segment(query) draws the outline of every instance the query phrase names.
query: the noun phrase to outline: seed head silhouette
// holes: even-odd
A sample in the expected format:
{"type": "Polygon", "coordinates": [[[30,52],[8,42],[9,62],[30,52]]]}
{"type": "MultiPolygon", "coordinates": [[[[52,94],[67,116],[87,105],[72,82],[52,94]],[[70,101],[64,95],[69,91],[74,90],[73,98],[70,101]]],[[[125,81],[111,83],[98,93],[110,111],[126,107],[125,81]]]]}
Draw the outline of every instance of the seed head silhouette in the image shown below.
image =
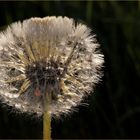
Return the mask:
{"type": "Polygon", "coordinates": [[[49,98],[50,104],[48,110],[50,114],[56,116],[60,116],[60,114],[67,114],[72,111],[74,107],[80,104],[82,99],[93,91],[95,87],[96,83],[98,83],[102,75],[101,70],[102,65],[104,61],[103,58],[103,54],[99,50],[99,45],[95,38],[95,35],[91,35],[91,30],[85,25],[80,23],[76,23],[73,19],[66,17],[47,17],[43,18],[32,18],[25,20],[22,22],[17,22],[10,25],[4,32],[0,33],[0,96],[2,101],[7,104],[14,107],[23,112],[36,113],[41,116],[45,110],[45,105],[49,98]]]}

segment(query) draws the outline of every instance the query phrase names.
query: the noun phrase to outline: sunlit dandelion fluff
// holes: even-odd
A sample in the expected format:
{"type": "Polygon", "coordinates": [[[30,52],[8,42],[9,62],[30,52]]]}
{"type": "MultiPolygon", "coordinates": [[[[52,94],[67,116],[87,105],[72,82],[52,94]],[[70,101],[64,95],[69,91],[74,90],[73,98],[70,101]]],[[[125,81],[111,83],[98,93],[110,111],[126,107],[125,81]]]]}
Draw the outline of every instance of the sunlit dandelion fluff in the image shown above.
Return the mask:
{"type": "Polygon", "coordinates": [[[11,24],[4,32],[0,33],[0,96],[3,102],[9,105],[14,107],[23,112],[36,113],[39,115],[43,114],[45,107],[46,97],[49,97],[50,101],[49,111],[50,115],[59,116],[64,113],[67,114],[72,111],[75,106],[79,105],[82,99],[86,96],[93,91],[96,84],[100,80],[101,74],[101,69],[103,62],[103,56],[98,49],[99,45],[96,40],[94,35],[91,35],[91,31],[86,25],[82,24],[75,23],[74,20],[66,17],[46,17],[44,18],[33,18],[11,24]]]}

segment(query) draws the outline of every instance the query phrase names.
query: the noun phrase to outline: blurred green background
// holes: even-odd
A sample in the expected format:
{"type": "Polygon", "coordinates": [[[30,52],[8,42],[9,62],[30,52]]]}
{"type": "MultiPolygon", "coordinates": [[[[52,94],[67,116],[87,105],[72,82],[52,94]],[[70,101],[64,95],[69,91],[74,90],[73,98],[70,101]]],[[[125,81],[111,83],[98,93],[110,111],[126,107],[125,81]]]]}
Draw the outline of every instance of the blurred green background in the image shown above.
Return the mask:
{"type": "MultiPolygon", "coordinates": [[[[0,30],[4,29],[12,22],[25,19],[32,17],[42,17],[46,16],[59,15],[71,17],[79,21],[87,24],[97,36],[97,38],[101,46],[102,51],[105,56],[104,76],[102,81],[98,84],[94,93],[86,99],[84,101],[90,105],[88,107],[78,106],[76,112],[66,117],[64,116],[59,120],[52,120],[52,138],[57,139],[63,139],[61,138],[70,139],[74,138],[77,139],[88,138],[92,139],[97,138],[140,138],[140,62],[140,1],[123,1],[125,2],[117,1],[67,1],[58,1],[43,1],[15,2],[8,2],[0,1],[0,30]]],[[[41,118],[34,118],[33,116],[29,116],[25,114],[18,114],[13,112],[11,107],[4,107],[1,103],[0,112],[0,139],[9,138],[20,138],[25,139],[34,138],[38,139],[42,138],[42,122],[41,118]]]]}

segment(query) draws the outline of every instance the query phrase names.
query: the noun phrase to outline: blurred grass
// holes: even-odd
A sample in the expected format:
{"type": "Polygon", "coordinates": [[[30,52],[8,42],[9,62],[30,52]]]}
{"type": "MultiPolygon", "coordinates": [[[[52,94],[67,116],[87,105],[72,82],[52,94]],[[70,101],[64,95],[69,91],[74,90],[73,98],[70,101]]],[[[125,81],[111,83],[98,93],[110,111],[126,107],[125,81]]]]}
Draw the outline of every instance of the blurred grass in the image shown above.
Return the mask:
{"type": "MultiPolygon", "coordinates": [[[[9,24],[16,21],[36,16],[44,17],[45,16],[57,15],[67,16],[83,21],[93,29],[93,32],[97,34],[98,41],[100,42],[102,50],[105,56],[105,64],[103,81],[97,87],[94,94],[84,101],[89,103],[89,107],[79,107],[79,111],[59,121],[57,120],[53,120],[52,125],[52,137],[57,139],[64,138],[136,138],[140,138],[140,94],[139,90],[140,82],[140,32],[140,1],[128,1],[124,2],[118,1],[70,1],[33,1],[27,2],[23,1],[19,2],[8,2],[0,1],[0,29],[4,29],[9,24]]],[[[19,115],[14,115],[8,111],[1,107],[0,114],[0,138],[41,138],[42,134],[42,130],[41,122],[30,118],[19,115]]]]}

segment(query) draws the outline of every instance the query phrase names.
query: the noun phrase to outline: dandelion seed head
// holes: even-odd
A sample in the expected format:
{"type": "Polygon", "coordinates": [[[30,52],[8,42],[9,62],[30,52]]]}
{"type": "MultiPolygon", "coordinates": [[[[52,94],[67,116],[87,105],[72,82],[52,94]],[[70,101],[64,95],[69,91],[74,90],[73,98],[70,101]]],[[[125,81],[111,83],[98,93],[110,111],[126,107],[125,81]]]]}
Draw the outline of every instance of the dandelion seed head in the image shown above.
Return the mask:
{"type": "Polygon", "coordinates": [[[76,106],[80,104],[81,100],[91,92],[99,81],[101,77],[101,68],[104,61],[102,53],[98,50],[99,46],[98,42],[96,41],[95,36],[91,34],[91,30],[85,25],[80,23],[76,23],[73,19],[66,17],[57,17],[34,18],[27,19],[22,22],[17,22],[12,24],[4,31],[0,33],[0,96],[3,102],[9,104],[7,105],[13,106],[22,112],[37,113],[38,115],[42,115],[44,111],[44,102],[47,102],[43,98],[49,96],[51,100],[49,107],[49,111],[52,115],[56,116],[60,116],[60,114],[67,114],[76,106]]]}

